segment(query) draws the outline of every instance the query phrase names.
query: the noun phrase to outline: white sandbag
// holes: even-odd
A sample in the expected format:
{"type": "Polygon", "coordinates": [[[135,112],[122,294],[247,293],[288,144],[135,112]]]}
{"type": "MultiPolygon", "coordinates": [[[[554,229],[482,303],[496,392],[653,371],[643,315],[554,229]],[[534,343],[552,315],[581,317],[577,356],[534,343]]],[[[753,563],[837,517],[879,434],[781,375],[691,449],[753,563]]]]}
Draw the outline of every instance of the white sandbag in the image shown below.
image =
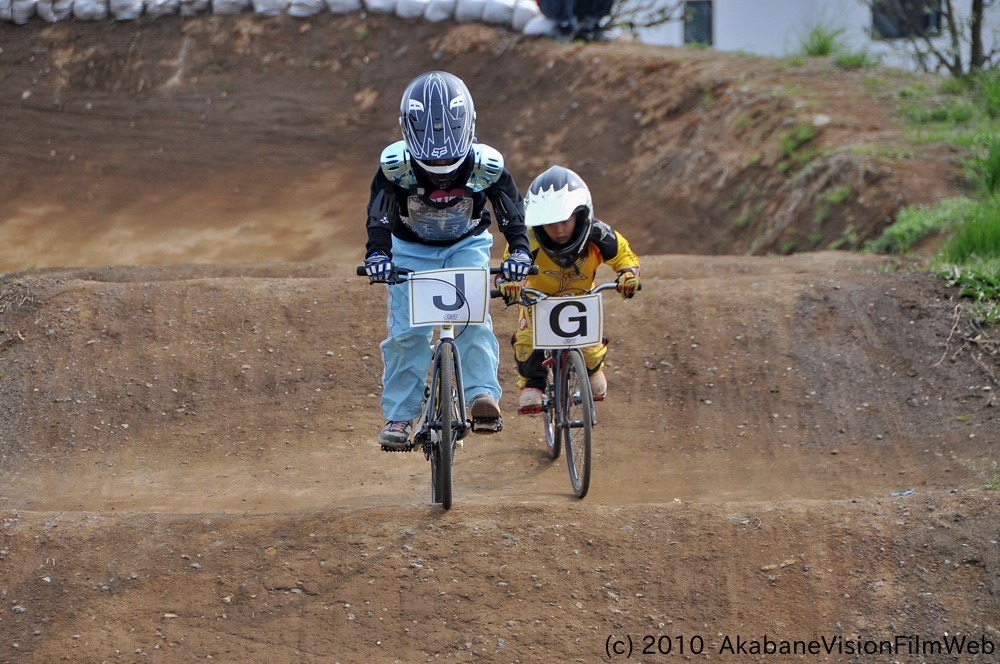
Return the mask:
{"type": "Polygon", "coordinates": [[[109,14],[109,5],[108,0],[74,0],[73,5],[73,18],[77,20],[90,21],[96,21],[105,20],[109,14]]]}
{"type": "Polygon", "coordinates": [[[144,11],[146,15],[156,17],[176,15],[180,10],[180,0],[144,0],[144,11]]]}
{"type": "Polygon", "coordinates": [[[485,6],[482,17],[482,21],[488,24],[507,25],[511,24],[513,16],[515,4],[515,0],[486,0],[485,6]]]}
{"type": "Polygon", "coordinates": [[[364,4],[367,10],[371,13],[395,13],[397,0],[364,0],[364,4]]]}
{"type": "Polygon", "coordinates": [[[486,3],[486,0],[457,0],[454,19],[458,22],[481,22],[486,3]]]}
{"type": "Polygon", "coordinates": [[[396,15],[401,18],[408,19],[413,19],[422,18],[426,10],[429,0],[397,0],[396,11],[396,15]]]}
{"type": "Polygon", "coordinates": [[[456,4],[456,0],[429,0],[424,14],[424,19],[430,22],[438,22],[452,19],[454,15],[456,4]]]}
{"type": "Polygon", "coordinates": [[[36,13],[36,0],[12,0],[11,5],[11,21],[18,25],[26,24],[36,13]]]}
{"type": "Polygon", "coordinates": [[[142,15],[144,5],[143,0],[109,0],[109,11],[116,20],[133,20],[142,15]]]}
{"type": "Polygon", "coordinates": [[[290,0],[252,0],[252,5],[254,13],[258,16],[263,17],[273,17],[281,15],[288,7],[290,0]]]}
{"type": "Polygon", "coordinates": [[[511,22],[511,27],[516,31],[522,31],[531,20],[542,15],[536,0],[517,0],[515,4],[514,13],[511,22]]]}
{"type": "Polygon", "coordinates": [[[36,11],[39,17],[50,23],[66,20],[72,18],[73,0],[37,0],[36,11]]]}
{"type": "Polygon", "coordinates": [[[228,15],[238,14],[251,8],[251,0],[212,0],[212,14],[228,15]]]}
{"type": "Polygon", "coordinates": [[[550,36],[554,34],[556,25],[554,20],[540,14],[529,21],[525,26],[522,32],[528,36],[550,36]]]}
{"type": "Polygon", "coordinates": [[[287,12],[289,15],[297,18],[305,18],[315,16],[326,10],[326,5],[325,0],[290,0],[287,12]]]}
{"type": "Polygon", "coordinates": [[[211,12],[211,0],[180,0],[180,14],[184,17],[189,17],[201,14],[211,12]]]}
{"type": "Polygon", "coordinates": [[[326,0],[326,4],[330,12],[334,14],[344,14],[359,11],[363,8],[362,0],[326,0]]]}
{"type": "Polygon", "coordinates": [[[12,22],[12,9],[10,0],[0,0],[0,22],[12,22]]]}

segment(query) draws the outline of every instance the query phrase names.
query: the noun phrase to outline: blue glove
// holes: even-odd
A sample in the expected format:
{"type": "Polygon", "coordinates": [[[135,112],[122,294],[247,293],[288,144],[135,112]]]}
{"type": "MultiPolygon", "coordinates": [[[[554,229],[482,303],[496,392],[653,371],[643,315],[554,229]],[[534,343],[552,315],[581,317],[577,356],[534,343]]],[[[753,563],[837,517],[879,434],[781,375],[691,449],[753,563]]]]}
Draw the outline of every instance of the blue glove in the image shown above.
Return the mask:
{"type": "Polygon", "coordinates": [[[365,259],[365,271],[370,280],[370,283],[383,282],[387,282],[395,270],[395,266],[387,255],[381,252],[374,252],[365,259]]]}
{"type": "Polygon", "coordinates": [[[514,252],[502,263],[500,275],[503,281],[519,282],[529,275],[529,269],[532,264],[532,257],[526,252],[522,250],[518,250],[514,252]]]}

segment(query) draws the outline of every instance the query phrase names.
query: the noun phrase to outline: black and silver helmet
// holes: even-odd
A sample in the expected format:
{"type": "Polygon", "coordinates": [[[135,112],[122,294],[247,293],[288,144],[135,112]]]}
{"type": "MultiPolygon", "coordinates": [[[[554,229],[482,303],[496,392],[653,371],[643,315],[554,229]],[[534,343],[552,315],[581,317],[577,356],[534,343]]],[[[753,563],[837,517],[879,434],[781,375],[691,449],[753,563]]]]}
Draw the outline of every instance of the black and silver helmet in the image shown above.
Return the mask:
{"type": "Polygon", "coordinates": [[[400,108],[400,125],[406,146],[417,167],[437,186],[445,188],[453,182],[461,166],[471,149],[475,133],[475,112],[472,97],[467,87],[461,79],[447,72],[431,71],[418,76],[409,83],[402,97],[400,108]],[[430,165],[430,161],[446,161],[441,165],[430,165]]]}
{"type": "Polygon", "coordinates": [[[584,253],[594,222],[593,206],[590,191],[581,177],[570,169],[557,165],[550,168],[535,178],[529,187],[525,200],[525,222],[528,227],[537,227],[564,221],[576,214],[577,220],[573,235],[567,243],[559,245],[552,241],[545,232],[534,232],[541,247],[554,262],[562,267],[571,267],[584,253]]]}

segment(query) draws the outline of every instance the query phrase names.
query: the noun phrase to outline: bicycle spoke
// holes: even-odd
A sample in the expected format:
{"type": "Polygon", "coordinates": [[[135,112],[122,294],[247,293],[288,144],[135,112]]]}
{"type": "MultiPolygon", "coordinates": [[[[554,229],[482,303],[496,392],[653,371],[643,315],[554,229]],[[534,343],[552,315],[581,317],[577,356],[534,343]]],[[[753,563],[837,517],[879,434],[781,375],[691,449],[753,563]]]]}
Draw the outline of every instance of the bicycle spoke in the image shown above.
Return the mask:
{"type": "Polygon", "coordinates": [[[583,498],[589,490],[591,467],[592,423],[593,404],[585,362],[579,351],[571,349],[566,356],[566,362],[562,372],[564,392],[565,422],[563,433],[571,483],[576,497],[583,498]]]}

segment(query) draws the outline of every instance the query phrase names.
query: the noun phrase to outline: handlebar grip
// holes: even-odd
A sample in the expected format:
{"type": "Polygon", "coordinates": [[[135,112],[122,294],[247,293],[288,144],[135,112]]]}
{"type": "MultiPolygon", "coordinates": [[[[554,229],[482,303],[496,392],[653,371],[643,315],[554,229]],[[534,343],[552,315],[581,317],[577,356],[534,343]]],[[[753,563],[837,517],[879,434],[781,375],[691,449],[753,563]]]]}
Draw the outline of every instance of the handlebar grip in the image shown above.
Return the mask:
{"type": "MultiPolygon", "coordinates": [[[[537,265],[531,265],[528,270],[528,275],[538,275],[539,270],[537,265]]],[[[500,267],[489,267],[489,274],[494,275],[498,275],[502,272],[500,267]]]]}
{"type": "MultiPolygon", "coordinates": [[[[397,274],[405,275],[413,272],[413,270],[406,268],[395,266],[393,271],[397,274]]],[[[356,272],[357,276],[367,276],[366,266],[361,265],[356,267],[356,272]]]]}

